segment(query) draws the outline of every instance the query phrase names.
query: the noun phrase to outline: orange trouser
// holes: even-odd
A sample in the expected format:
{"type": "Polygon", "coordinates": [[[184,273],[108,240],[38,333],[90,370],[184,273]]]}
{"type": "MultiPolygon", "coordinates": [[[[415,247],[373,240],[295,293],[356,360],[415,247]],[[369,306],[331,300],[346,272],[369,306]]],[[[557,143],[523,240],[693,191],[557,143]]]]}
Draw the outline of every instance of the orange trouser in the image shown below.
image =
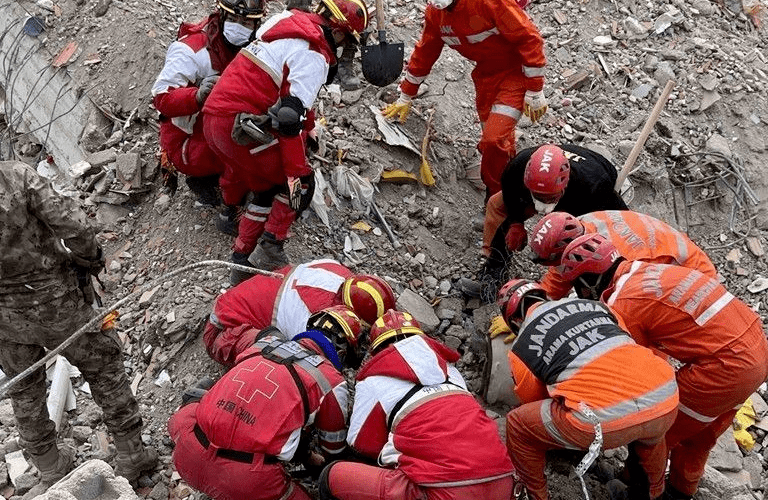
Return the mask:
{"type": "MultiPolygon", "coordinates": [[[[526,404],[512,410],[507,414],[506,439],[507,447],[512,461],[532,500],[544,500],[548,498],[546,479],[544,473],[546,460],[545,451],[555,449],[587,449],[594,439],[594,430],[585,431],[573,425],[567,415],[572,411],[551,398],[526,404]],[[551,414],[551,420],[546,422],[544,415],[551,414]]],[[[640,466],[645,471],[650,487],[650,494],[653,499],[662,494],[664,487],[664,474],[666,466],[666,448],[664,444],[664,435],[674,422],[677,411],[674,410],[657,418],[616,430],[603,432],[603,449],[610,449],[632,443],[640,466]]]]}
{"type": "Polygon", "coordinates": [[[477,148],[482,153],[481,166],[481,177],[488,190],[489,194],[493,195],[501,190],[501,176],[508,162],[516,155],[515,140],[515,130],[517,122],[522,113],[527,80],[521,73],[514,71],[500,72],[496,71],[492,74],[480,74],[476,69],[472,75],[476,91],[476,105],[483,128],[482,136],[477,148]]]}
{"type": "Polygon", "coordinates": [[[509,476],[491,481],[461,486],[423,487],[415,483],[400,469],[382,468],[354,462],[339,462],[331,466],[328,478],[328,486],[333,497],[339,500],[474,500],[478,499],[489,500],[509,500],[512,494],[513,478],[509,476]]]}
{"type": "MultiPolygon", "coordinates": [[[[490,257],[492,248],[499,246],[493,244],[498,231],[507,218],[507,214],[506,207],[504,203],[502,193],[498,192],[490,197],[486,203],[485,216],[483,230],[483,241],[482,252],[486,257],[490,257]]],[[[503,233],[501,236],[503,242],[503,233]]]]}
{"type": "Polygon", "coordinates": [[[755,391],[768,375],[768,344],[763,335],[761,324],[757,321],[747,335],[752,341],[735,342],[716,354],[694,365],[686,365],[676,373],[680,397],[680,410],[676,421],[667,434],[666,445],[670,452],[670,465],[669,484],[682,493],[692,496],[696,491],[710,452],[720,435],[730,426],[738,408],[755,391]]]}

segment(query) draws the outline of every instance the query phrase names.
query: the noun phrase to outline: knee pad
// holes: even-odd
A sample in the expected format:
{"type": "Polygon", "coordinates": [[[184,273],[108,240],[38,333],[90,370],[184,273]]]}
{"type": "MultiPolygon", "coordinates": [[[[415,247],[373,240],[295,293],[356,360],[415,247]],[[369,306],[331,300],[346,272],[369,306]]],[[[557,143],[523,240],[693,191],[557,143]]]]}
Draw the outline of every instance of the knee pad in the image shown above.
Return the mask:
{"type": "Polygon", "coordinates": [[[318,481],[318,488],[319,496],[320,500],[340,500],[332,495],[329,483],[329,477],[331,468],[336,464],[340,462],[338,460],[330,463],[321,471],[318,481]]]}

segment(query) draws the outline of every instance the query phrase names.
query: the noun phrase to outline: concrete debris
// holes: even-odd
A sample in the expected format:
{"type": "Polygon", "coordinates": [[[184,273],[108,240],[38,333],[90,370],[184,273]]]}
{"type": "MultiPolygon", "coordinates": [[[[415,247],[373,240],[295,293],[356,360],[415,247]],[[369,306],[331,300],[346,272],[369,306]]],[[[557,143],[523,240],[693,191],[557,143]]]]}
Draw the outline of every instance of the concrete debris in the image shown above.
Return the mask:
{"type": "Polygon", "coordinates": [[[106,463],[100,460],[88,460],[75,469],[61,480],[50,487],[46,493],[37,498],[41,500],[76,500],[86,498],[93,500],[134,500],[139,498],[133,490],[129,482],[121,476],[115,476],[113,469],[106,463]]]}
{"type": "Polygon", "coordinates": [[[398,309],[409,313],[419,322],[426,333],[433,333],[440,323],[440,320],[435,313],[432,307],[423,297],[409,289],[405,289],[400,295],[397,300],[396,305],[398,309]]]}
{"type": "Polygon", "coordinates": [[[8,467],[8,473],[11,483],[16,487],[18,478],[29,469],[30,465],[26,460],[21,450],[18,450],[5,454],[5,461],[8,467]]]}

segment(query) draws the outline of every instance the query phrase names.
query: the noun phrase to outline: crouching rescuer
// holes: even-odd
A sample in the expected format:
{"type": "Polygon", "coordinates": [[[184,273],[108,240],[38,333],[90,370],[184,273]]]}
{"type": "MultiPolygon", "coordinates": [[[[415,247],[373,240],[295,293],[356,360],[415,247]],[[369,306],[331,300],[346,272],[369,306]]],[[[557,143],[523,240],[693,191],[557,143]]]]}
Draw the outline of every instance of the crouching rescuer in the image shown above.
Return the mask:
{"type": "Polygon", "coordinates": [[[548,496],[545,474],[545,451],[555,449],[578,449],[589,451],[576,470],[580,479],[603,448],[609,449],[628,444],[630,454],[626,468],[629,478],[630,498],[657,498],[663,493],[666,462],[665,432],[672,426],[677,413],[678,393],[673,368],[647,348],[637,345],[621,327],[606,306],[598,302],[580,299],[547,300],[544,290],[537,284],[526,280],[512,280],[498,293],[503,315],[516,337],[508,355],[515,382],[515,391],[523,404],[508,413],[506,430],[507,448],[513,463],[533,500],[546,500],[548,496]]]}

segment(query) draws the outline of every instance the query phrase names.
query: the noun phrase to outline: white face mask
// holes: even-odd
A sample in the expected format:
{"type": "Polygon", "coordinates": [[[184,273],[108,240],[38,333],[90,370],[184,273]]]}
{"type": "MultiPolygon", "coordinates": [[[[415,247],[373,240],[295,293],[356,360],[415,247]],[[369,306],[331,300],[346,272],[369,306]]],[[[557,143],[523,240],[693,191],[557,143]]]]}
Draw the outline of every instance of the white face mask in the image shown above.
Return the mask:
{"type": "Polygon", "coordinates": [[[436,8],[442,10],[448,7],[452,4],[454,0],[428,0],[428,3],[432,5],[436,8]]]}
{"type": "Polygon", "coordinates": [[[533,197],[534,205],[535,209],[537,213],[544,214],[548,214],[552,212],[556,208],[557,203],[545,204],[533,197]]]}
{"type": "Polygon", "coordinates": [[[224,37],[233,45],[238,47],[242,47],[248,44],[250,41],[251,34],[253,33],[253,29],[246,27],[234,22],[224,21],[223,33],[224,37]]]}

